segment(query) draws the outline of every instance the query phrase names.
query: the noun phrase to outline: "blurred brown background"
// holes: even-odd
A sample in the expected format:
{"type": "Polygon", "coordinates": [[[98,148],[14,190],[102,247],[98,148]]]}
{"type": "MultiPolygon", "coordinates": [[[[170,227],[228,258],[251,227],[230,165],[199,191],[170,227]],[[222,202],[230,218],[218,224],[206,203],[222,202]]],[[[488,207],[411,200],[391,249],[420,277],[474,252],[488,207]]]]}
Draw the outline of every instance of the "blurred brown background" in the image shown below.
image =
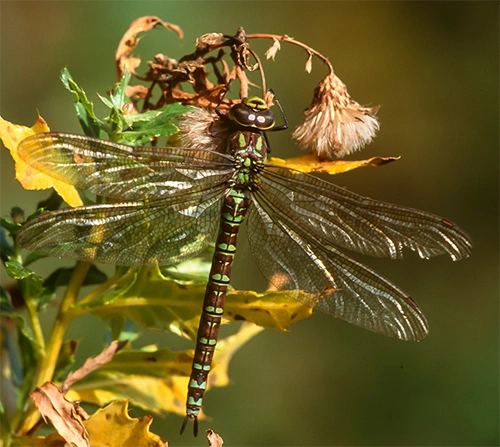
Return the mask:
{"type": "MultiPolygon", "coordinates": [[[[234,34],[240,24],[249,33],[289,34],[328,56],[355,100],[363,104],[380,105],[381,131],[371,146],[350,158],[401,155],[401,161],[378,169],[364,169],[336,177],[333,181],[360,194],[437,213],[463,226],[476,244],[471,259],[456,263],[444,257],[425,262],[410,254],[404,262],[363,258],[365,262],[404,288],[421,304],[431,325],[431,335],[421,343],[406,343],[379,336],[319,314],[292,327],[289,333],[265,331],[237,354],[230,369],[232,385],[207,393],[204,409],[214,419],[201,425],[202,431],[209,427],[220,433],[228,445],[447,445],[498,445],[499,413],[498,240],[499,58],[499,8],[497,2],[219,2],[207,1],[119,2],[1,2],[1,115],[9,121],[32,125],[38,109],[53,130],[81,132],[72,108],[72,98],[58,79],[60,69],[66,67],[97,105],[100,101],[95,94],[107,91],[115,82],[114,52],[123,33],[136,17],[152,14],[183,27],[185,38],[180,45],[174,33],[157,29],[144,38],[137,52],[145,60],[160,52],[178,58],[194,49],[195,38],[210,31],[234,34]]],[[[303,72],[307,54],[294,47],[284,45],[275,62],[266,62],[268,84],[278,94],[293,128],[298,125],[312,97],[313,89],[327,70],[315,59],[311,76],[303,72]]],[[[1,150],[1,215],[6,216],[14,204],[30,211],[47,193],[26,192],[13,178],[13,164],[3,146],[1,150]]],[[[79,359],[97,352],[104,340],[102,322],[90,317],[79,322],[69,335],[83,340],[79,359]]],[[[174,445],[205,445],[205,440],[178,436],[180,417],[155,418],[152,429],[174,445]]],[[[233,284],[239,288],[258,288],[245,273],[253,262],[248,249],[242,245],[233,284]]],[[[270,136],[273,155],[285,157],[299,154],[289,131],[270,136]]],[[[166,344],[163,333],[148,333],[143,342],[166,344]]],[[[254,45],[263,54],[270,42],[254,45]]],[[[2,269],[2,284],[9,282],[2,269]]]]}

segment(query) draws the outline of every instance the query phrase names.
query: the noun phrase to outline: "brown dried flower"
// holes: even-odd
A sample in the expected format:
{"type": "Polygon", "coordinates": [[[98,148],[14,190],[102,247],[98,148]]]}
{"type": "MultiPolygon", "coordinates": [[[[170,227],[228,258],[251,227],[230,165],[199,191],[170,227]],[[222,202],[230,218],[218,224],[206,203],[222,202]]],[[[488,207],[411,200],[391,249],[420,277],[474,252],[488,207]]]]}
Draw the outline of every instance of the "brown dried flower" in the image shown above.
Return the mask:
{"type": "Polygon", "coordinates": [[[379,123],[374,116],[379,107],[363,107],[351,98],[344,83],[335,74],[331,73],[323,79],[315,90],[312,105],[304,112],[306,116],[304,123],[296,129],[293,135],[302,148],[315,151],[319,158],[331,159],[335,157],[340,158],[363,148],[365,144],[370,143],[379,127],[379,123]]]}

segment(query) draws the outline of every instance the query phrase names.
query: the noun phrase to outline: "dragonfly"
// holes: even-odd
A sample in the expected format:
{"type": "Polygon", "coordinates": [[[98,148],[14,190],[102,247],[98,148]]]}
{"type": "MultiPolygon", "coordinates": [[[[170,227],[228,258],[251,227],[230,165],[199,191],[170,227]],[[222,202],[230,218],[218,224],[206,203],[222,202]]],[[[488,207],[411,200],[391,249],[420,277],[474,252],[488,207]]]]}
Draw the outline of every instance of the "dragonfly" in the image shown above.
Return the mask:
{"type": "Polygon", "coordinates": [[[428,334],[428,323],[416,302],[402,289],[367,266],[351,258],[343,249],[375,257],[401,259],[406,248],[425,259],[446,253],[455,261],[469,257],[472,247],[471,240],[463,230],[448,220],[433,214],[360,196],[317,177],[286,167],[266,163],[269,151],[267,132],[287,127],[283,110],[277,101],[286,124],[278,126],[273,112],[261,97],[249,97],[232,106],[227,114],[218,113],[230,128],[223,151],[207,148],[131,146],[86,136],[54,132],[34,135],[22,141],[18,149],[20,157],[30,165],[54,178],[109,199],[113,202],[47,212],[24,224],[17,235],[17,244],[38,253],[80,261],[129,266],[175,265],[199,254],[215,239],[215,248],[202,309],[187,396],[186,413],[181,434],[189,421],[194,421],[194,435],[198,430],[198,419],[221,323],[240,227],[245,220],[251,251],[259,268],[274,286],[317,310],[371,331],[403,340],[420,340],[428,334]]]}

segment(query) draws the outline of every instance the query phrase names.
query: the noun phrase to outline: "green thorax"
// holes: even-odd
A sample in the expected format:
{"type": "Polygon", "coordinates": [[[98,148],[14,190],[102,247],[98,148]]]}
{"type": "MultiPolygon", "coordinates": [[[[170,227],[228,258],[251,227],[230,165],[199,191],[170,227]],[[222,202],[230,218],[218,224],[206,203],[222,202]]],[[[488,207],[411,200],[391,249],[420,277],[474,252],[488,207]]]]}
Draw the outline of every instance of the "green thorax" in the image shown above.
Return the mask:
{"type": "Polygon", "coordinates": [[[267,158],[268,148],[264,137],[260,132],[250,131],[238,131],[233,134],[230,140],[228,150],[235,160],[235,171],[230,182],[230,186],[238,189],[254,189],[258,186],[260,173],[264,167],[267,158]]]}

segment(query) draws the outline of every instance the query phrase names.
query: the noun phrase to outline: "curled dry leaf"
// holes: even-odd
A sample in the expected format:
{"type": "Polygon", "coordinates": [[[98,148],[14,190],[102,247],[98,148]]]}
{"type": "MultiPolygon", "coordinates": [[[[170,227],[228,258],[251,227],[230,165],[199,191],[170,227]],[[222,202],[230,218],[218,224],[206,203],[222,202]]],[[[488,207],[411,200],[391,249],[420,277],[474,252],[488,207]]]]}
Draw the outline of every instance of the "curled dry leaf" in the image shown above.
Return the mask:
{"type": "Polygon", "coordinates": [[[94,357],[89,358],[85,361],[83,366],[75,371],[70,373],[62,385],[62,390],[65,394],[71,385],[80,380],[106,363],[112,360],[116,352],[123,348],[127,342],[125,341],[120,342],[114,341],[98,355],[94,357]]]}
{"type": "Polygon", "coordinates": [[[181,40],[183,37],[183,32],[179,26],[163,21],[159,18],[154,16],[144,16],[133,21],[123,36],[120,42],[115,55],[115,60],[117,68],[118,78],[121,79],[125,69],[129,71],[132,74],[136,75],[136,69],[140,64],[140,58],[132,57],[130,55],[137,45],[141,37],[137,36],[140,33],[149,31],[159,25],[176,32],[181,40]]]}
{"type": "Polygon", "coordinates": [[[224,35],[220,33],[208,33],[196,39],[196,50],[204,53],[211,51],[216,48],[222,45],[225,41],[224,35]]]}
{"type": "Polygon", "coordinates": [[[310,53],[309,52],[309,56],[305,66],[305,71],[309,74],[311,73],[312,69],[312,56],[314,56],[310,53]]]}
{"type": "Polygon", "coordinates": [[[265,53],[266,59],[273,59],[274,62],[275,58],[275,57],[277,53],[281,48],[280,42],[275,38],[272,40],[274,41],[272,45],[265,53]]]}
{"type": "Polygon", "coordinates": [[[84,426],[83,421],[86,413],[81,409],[77,403],[72,403],[65,398],[63,393],[57,386],[50,382],[46,382],[42,387],[37,388],[30,396],[44,418],[49,420],[59,434],[65,439],[68,444],[78,447],[90,447],[88,433],[84,426]]]}
{"type": "Polygon", "coordinates": [[[216,433],[213,430],[209,429],[207,431],[207,438],[209,443],[209,447],[222,447],[223,443],[223,439],[216,433]]]}

